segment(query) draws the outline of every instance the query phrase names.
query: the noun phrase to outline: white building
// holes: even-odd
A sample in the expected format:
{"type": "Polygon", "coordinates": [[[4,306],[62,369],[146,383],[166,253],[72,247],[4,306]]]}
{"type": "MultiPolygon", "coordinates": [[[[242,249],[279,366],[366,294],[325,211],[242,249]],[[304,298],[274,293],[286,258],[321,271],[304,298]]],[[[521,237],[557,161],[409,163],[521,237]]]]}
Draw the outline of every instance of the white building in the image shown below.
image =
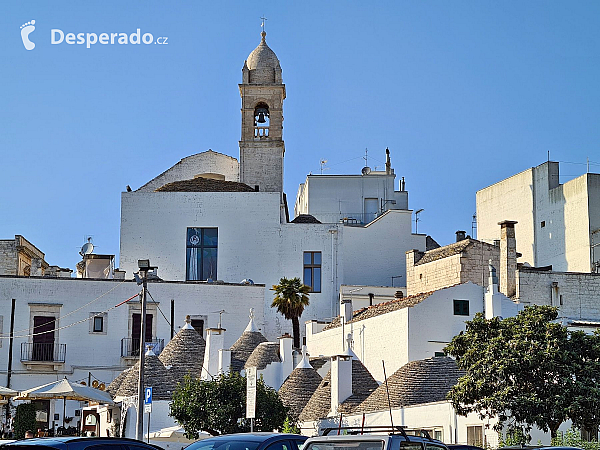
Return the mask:
{"type": "Polygon", "coordinates": [[[600,270],[600,174],[587,173],[563,184],[559,182],[559,162],[548,161],[536,167],[528,169],[513,176],[478,191],[476,196],[477,208],[477,229],[478,239],[490,242],[500,239],[500,231],[496,223],[506,220],[516,221],[515,231],[521,256],[517,261],[537,267],[552,265],[552,270],[564,272],[591,272],[600,270]]]}
{"type": "Polygon", "coordinates": [[[384,172],[372,170],[368,167],[363,168],[361,175],[308,175],[305,182],[301,184],[298,190],[294,210],[295,216],[304,215],[311,215],[324,223],[368,224],[387,210],[408,210],[408,193],[405,189],[404,176],[399,182],[398,190],[394,189],[396,175],[391,165],[390,151],[386,148],[386,163],[384,172]]]}

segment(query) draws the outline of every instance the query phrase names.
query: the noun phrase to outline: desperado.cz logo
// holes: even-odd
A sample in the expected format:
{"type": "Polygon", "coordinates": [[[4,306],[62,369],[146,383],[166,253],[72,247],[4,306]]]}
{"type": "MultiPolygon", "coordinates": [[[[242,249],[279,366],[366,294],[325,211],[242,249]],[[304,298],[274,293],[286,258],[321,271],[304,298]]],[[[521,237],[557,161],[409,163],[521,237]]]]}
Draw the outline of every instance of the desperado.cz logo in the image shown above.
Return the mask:
{"type": "MultiPolygon", "coordinates": [[[[168,45],[168,37],[159,37],[155,39],[152,33],[141,33],[141,29],[137,28],[135,32],[131,33],[117,32],[105,33],[77,33],[65,32],[60,29],[51,29],[51,45],[57,45],[65,43],[69,45],[81,45],[85,44],[88,49],[95,44],[105,45],[148,44],[168,45]]],[[[33,50],[36,44],[30,40],[29,36],[35,29],[36,20],[32,20],[21,26],[21,35],[24,46],[28,50],[33,50]]]]}

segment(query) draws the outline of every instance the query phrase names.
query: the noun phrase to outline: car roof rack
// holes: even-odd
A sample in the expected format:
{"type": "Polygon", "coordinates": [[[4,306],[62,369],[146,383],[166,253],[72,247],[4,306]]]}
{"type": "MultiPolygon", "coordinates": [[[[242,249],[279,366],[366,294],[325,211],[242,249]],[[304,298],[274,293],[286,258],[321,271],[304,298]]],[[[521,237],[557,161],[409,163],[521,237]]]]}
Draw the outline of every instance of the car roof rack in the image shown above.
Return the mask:
{"type": "Polygon", "coordinates": [[[323,429],[322,436],[328,436],[330,432],[335,430],[339,431],[344,430],[349,432],[348,434],[355,435],[366,431],[367,432],[374,430],[383,432],[387,432],[393,434],[399,433],[408,441],[410,440],[410,436],[406,432],[404,426],[373,426],[366,425],[364,426],[356,426],[328,427],[323,429]]]}

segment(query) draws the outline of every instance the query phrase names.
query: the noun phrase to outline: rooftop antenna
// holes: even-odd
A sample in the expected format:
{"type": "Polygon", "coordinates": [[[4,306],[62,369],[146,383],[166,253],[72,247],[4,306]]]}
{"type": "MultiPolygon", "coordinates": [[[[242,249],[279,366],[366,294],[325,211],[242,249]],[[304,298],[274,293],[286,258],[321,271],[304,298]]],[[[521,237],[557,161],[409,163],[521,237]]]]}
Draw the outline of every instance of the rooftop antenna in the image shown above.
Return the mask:
{"type": "Polygon", "coordinates": [[[92,238],[93,237],[89,236],[87,238],[88,242],[84,244],[81,248],[79,254],[83,257],[92,253],[94,248],[94,246],[92,242],[92,238]]]}
{"type": "Polygon", "coordinates": [[[418,228],[419,214],[424,211],[424,209],[420,209],[415,212],[415,234],[418,234],[418,228]]]}
{"type": "Polygon", "coordinates": [[[218,313],[219,315],[218,329],[221,329],[222,327],[222,314],[227,314],[225,310],[223,308],[223,310],[212,312],[214,313],[218,313]]]}
{"type": "Polygon", "coordinates": [[[368,166],[368,148],[365,148],[365,156],[363,158],[365,161],[365,166],[368,166]]]}
{"type": "Polygon", "coordinates": [[[320,162],[320,172],[322,176],[324,170],[329,170],[329,168],[325,167],[325,164],[329,161],[325,159],[321,159],[320,162]]]}

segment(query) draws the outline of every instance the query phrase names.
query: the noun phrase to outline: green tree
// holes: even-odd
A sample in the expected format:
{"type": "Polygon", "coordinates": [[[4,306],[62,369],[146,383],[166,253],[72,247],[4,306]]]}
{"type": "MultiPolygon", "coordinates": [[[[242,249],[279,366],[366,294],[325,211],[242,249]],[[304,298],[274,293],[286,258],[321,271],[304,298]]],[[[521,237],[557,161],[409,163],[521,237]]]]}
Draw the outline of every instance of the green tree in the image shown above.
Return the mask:
{"type": "Polygon", "coordinates": [[[30,430],[35,432],[37,427],[36,416],[36,409],[34,404],[30,403],[22,403],[17,405],[14,422],[14,431],[16,439],[24,439],[26,431],[30,430]]]}
{"type": "Polygon", "coordinates": [[[584,412],[582,406],[574,407],[574,398],[584,404],[595,404],[600,401],[600,396],[593,392],[593,398],[583,398],[591,394],[582,390],[589,387],[592,380],[598,380],[598,364],[591,366],[587,363],[597,357],[598,337],[577,333],[570,333],[567,328],[556,322],[558,314],[556,308],[545,306],[531,306],[526,308],[515,317],[486,319],[481,313],[467,323],[466,330],[453,338],[444,351],[457,359],[458,367],[466,372],[448,394],[458,414],[465,415],[471,412],[479,413],[481,418],[492,418],[497,417],[499,421],[495,428],[498,432],[506,425],[509,431],[522,428],[526,435],[533,425],[556,436],[559,427],[568,417],[578,424],[584,412]]]}
{"type": "MultiPolygon", "coordinates": [[[[205,431],[215,435],[250,431],[250,419],[245,419],[246,401],[246,378],[235,372],[219,375],[213,380],[205,381],[187,376],[184,381],[178,385],[170,404],[170,414],[184,429],[188,438],[197,439],[200,431],[205,431]]],[[[261,376],[257,381],[255,431],[271,431],[282,427],[287,415],[287,409],[281,401],[276,391],[265,384],[261,376]]]]}
{"type": "Polygon", "coordinates": [[[273,285],[271,290],[275,291],[275,296],[271,306],[277,308],[277,311],[283,315],[288,320],[292,320],[294,345],[295,348],[300,348],[300,329],[299,320],[304,310],[309,304],[309,299],[310,287],[303,284],[298,277],[290,279],[282,277],[277,285],[273,285]]]}

